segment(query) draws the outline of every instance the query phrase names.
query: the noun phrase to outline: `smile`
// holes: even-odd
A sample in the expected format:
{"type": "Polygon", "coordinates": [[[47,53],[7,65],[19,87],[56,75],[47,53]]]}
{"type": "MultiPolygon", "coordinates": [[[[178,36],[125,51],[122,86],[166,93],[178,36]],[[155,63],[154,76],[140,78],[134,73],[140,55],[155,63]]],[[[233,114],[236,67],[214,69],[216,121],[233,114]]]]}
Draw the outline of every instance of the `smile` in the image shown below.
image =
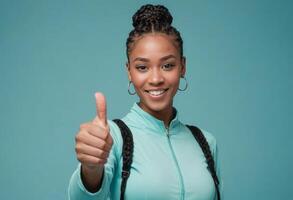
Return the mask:
{"type": "Polygon", "coordinates": [[[152,96],[159,96],[165,93],[168,89],[161,89],[157,90],[144,90],[152,96]]]}

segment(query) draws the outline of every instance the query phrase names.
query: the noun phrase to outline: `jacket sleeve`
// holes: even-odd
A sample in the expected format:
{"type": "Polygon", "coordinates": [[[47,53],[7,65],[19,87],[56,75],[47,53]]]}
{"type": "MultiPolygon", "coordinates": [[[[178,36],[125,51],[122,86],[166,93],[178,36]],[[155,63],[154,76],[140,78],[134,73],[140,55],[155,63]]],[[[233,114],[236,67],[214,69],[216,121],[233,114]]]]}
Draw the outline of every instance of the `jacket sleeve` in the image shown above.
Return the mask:
{"type": "Polygon", "coordinates": [[[112,121],[108,121],[109,126],[110,128],[110,132],[113,139],[113,145],[111,150],[106,164],[105,165],[103,177],[101,187],[97,192],[93,193],[89,192],[85,187],[83,184],[81,177],[81,164],[79,163],[76,170],[73,173],[69,182],[68,191],[68,199],[71,200],[95,200],[99,199],[100,200],[104,200],[108,199],[111,188],[110,188],[113,177],[114,174],[117,167],[117,163],[120,159],[119,146],[123,144],[121,144],[120,131],[113,127],[114,126],[112,121]]]}

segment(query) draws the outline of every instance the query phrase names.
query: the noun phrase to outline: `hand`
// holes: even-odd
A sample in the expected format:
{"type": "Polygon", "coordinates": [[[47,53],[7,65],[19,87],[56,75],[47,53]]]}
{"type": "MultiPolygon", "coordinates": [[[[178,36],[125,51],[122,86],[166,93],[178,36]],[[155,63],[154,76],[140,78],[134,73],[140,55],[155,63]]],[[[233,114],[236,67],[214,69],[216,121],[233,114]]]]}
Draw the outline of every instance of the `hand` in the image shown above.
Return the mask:
{"type": "Polygon", "coordinates": [[[93,169],[102,168],[107,161],[113,142],[112,138],[109,132],[109,128],[107,122],[107,118],[106,101],[104,95],[101,93],[96,93],[95,95],[96,101],[96,105],[97,115],[93,121],[80,125],[80,129],[78,133],[75,138],[76,142],[75,148],[77,157],[78,161],[79,160],[83,167],[85,167],[89,169],[93,169]]]}

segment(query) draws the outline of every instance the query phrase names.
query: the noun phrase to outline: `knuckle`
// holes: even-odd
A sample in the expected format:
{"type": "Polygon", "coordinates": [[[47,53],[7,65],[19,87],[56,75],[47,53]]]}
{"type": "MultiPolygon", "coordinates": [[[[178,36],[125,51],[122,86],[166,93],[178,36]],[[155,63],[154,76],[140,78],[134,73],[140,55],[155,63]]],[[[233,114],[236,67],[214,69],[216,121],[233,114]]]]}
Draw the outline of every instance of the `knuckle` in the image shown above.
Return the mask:
{"type": "Polygon", "coordinates": [[[86,124],[84,123],[82,124],[81,124],[79,128],[80,128],[80,130],[84,129],[86,124]]]}
{"type": "Polygon", "coordinates": [[[90,123],[89,122],[84,122],[86,123],[82,123],[80,126],[80,130],[84,130],[88,129],[90,123]]]}
{"type": "Polygon", "coordinates": [[[105,141],[107,138],[107,137],[103,132],[102,135],[101,133],[99,137],[103,140],[105,141]]]}
{"type": "Polygon", "coordinates": [[[107,146],[105,142],[101,143],[101,149],[103,149],[103,151],[106,147],[107,146]]]}
{"type": "Polygon", "coordinates": [[[75,137],[75,142],[78,143],[82,141],[82,137],[80,132],[79,135],[78,133],[75,137]]]}
{"type": "Polygon", "coordinates": [[[77,154],[77,158],[81,163],[83,160],[83,155],[81,154],[77,154]]]}
{"type": "Polygon", "coordinates": [[[102,151],[98,153],[98,155],[100,158],[104,158],[105,156],[105,155],[104,151],[102,151]]]}
{"type": "Polygon", "coordinates": [[[102,155],[103,153],[103,158],[108,158],[109,154],[108,152],[103,152],[102,155]]]}
{"type": "Polygon", "coordinates": [[[80,152],[82,148],[80,144],[78,144],[75,146],[75,150],[77,153],[80,152]]]}
{"type": "Polygon", "coordinates": [[[110,138],[110,134],[108,130],[106,129],[104,130],[103,131],[103,139],[106,140],[108,139],[109,136],[110,138]]]}
{"type": "Polygon", "coordinates": [[[78,141],[80,138],[81,132],[78,132],[75,136],[75,140],[78,141]]]}

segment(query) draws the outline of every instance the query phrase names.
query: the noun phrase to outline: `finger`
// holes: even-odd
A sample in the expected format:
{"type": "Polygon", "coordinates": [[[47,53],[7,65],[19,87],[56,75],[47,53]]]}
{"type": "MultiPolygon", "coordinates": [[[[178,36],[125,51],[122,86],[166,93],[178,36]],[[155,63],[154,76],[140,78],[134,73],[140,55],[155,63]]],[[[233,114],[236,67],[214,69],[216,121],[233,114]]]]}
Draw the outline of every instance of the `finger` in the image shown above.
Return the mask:
{"type": "Polygon", "coordinates": [[[77,153],[85,154],[96,157],[100,159],[107,159],[109,155],[109,152],[105,151],[102,150],[91,146],[86,144],[77,144],[75,149],[77,153]]]}
{"type": "Polygon", "coordinates": [[[96,123],[87,123],[89,124],[85,124],[81,125],[80,130],[82,130],[86,131],[92,135],[104,140],[106,140],[106,138],[107,138],[109,134],[109,130],[108,126],[104,128],[105,127],[96,126],[96,123]]]}
{"type": "Polygon", "coordinates": [[[105,124],[107,124],[107,118],[106,101],[105,96],[101,93],[97,92],[96,94],[95,92],[96,105],[96,109],[98,118],[105,124]]]}
{"type": "Polygon", "coordinates": [[[110,152],[112,145],[108,144],[105,140],[101,139],[90,134],[89,133],[82,130],[80,136],[79,134],[76,138],[76,143],[84,143],[93,147],[101,149],[105,151],[110,152]]]}

